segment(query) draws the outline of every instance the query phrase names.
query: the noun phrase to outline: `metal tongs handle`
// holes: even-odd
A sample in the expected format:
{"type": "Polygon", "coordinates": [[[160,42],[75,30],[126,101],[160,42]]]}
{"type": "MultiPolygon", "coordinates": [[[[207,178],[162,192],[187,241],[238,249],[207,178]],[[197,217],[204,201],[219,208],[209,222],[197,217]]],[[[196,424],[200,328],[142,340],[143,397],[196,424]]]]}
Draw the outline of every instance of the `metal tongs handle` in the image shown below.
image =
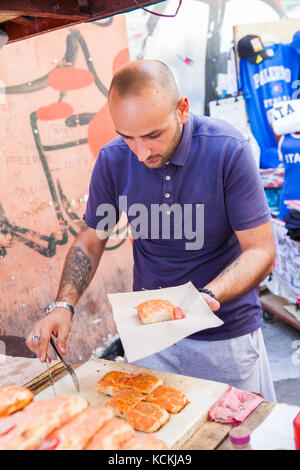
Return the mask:
{"type": "Polygon", "coordinates": [[[80,391],[79,386],[79,382],[77,377],[74,371],[70,365],[66,363],[55,342],[52,336],[50,336],[50,343],[52,346],[57,355],[61,361],[65,366],[68,372],[71,376],[72,380],[77,391],[78,392],[80,391]]]}

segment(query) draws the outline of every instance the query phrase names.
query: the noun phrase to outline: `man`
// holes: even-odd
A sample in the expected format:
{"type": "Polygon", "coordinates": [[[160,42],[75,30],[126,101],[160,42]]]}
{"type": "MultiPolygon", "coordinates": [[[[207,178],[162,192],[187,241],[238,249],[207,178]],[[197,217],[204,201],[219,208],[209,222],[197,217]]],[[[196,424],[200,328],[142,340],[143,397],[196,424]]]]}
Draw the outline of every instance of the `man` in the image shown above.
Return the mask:
{"type": "MultiPolygon", "coordinates": [[[[262,323],[260,305],[256,287],[272,268],[274,260],[274,247],[268,207],[255,163],[249,145],[241,134],[225,122],[190,114],[188,99],[180,96],[173,76],[166,65],[158,61],[147,60],[133,62],[120,69],[113,78],[108,99],[111,116],[119,136],[102,148],[93,171],[88,202],[84,219],[86,226],[74,241],[66,259],[56,301],[65,301],[74,306],[93,277],[103,252],[109,231],[118,219],[119,209],[125,209],[134,234],[134,290],[153,289],[178,285],[191,281],[197,288],[205,290],[202,295],[211,308],[224,321],[223,325],[196,333],[159,353],[135,363],[147,367],[225,382],[240,388],[260,393],[268,400],[276,400],[260,327],[262,323]],[[146,209],[143,220],[138,225],[133,215],[137,204],[146,209]],[[162,208],[160,225],[151,216],[152,208],[158,206],[162,208]],[[117,216],[108,218],[104,214],[106,207],[115,207],[117,216]],[[172,227],[169,237],[165,237],[162,226],[167,220],[172,227]],[[176,220],[174,207],[183,209],[181,225],[176,220]],[[204,216],[204,223],[199,224],[199,212],[204,216]]],[[[57,308],[36,324],[27,339],[27,344],[44,362],[51,332],[56,335],[60,349],[64,354],[72,315],[67,309],[57,308]]]]}

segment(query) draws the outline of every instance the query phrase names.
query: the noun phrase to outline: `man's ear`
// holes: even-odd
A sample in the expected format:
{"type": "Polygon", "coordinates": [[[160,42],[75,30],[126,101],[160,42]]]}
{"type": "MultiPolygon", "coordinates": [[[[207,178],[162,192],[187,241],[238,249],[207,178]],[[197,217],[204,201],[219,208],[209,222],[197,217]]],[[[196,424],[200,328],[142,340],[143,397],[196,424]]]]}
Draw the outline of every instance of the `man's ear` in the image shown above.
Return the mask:
{"type": "Polygon", "coordinates": [[[179,120],[181,125],[185,124],[188,119],[189,109],[189,105],[188,98],[186,97],[181,97],[179,100],[177,108],[177,112],[179,120]]]}

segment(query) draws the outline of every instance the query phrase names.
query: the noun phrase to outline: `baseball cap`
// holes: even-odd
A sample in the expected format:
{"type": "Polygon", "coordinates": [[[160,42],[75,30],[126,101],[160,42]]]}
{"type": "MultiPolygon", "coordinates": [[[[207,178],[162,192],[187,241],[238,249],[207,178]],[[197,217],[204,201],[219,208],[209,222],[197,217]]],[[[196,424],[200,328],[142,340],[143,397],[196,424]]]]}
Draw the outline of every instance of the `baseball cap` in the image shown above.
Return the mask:
{"type": "Polygon", "coordinates": [[[247,60],[253,64],[259,64],[264,60],[270,58],[265,49],[262,42],[260,37],[256,35],[247,35],[239,40],[238,45],[238,53],[241,58],[247,60]]]}

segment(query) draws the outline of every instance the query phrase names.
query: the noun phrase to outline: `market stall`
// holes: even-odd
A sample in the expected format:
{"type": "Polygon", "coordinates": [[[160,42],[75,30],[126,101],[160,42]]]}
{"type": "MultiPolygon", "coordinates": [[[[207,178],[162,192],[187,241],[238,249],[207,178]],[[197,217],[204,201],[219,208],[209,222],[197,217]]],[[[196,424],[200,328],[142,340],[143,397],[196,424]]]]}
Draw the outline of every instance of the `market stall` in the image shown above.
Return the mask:
{"type": "MultiPolygon", "coordinates": [[[[51,367],[52,380],[51,384],[46,366],[35,359],[16,358],[12,361],[7,356],[6,375],[6,384],[21,384],[29,370],[35,376],[24,385],[34,393],[34,401],[54,399],[53,386],[54,385],[57,396],[76,396],[87,399],[91,408],[104,408],[111,397],[102,394],[97,391],[97,383],[102,376],[112,370],[134,374],[151,374],[163,380],[165,385],[182,391],[189,398],[189,402],[180,413],[170,415],[169,420],[156,432],[152,433],[156,439],[164,442],[169,450],[185,451],[202,450],[232,450],[232,443],[229,437],[230,431],[242,424],[251,433],[252,449],[280,449],[291,450],[295,448],[293,421],[300,411],[299,407],[286,404],[278,404],[266,401],[262,397],[239,390],[235,396],[240,398],[242,402],[234,402],[230,393],[237,391],[226,384],[147,369],[124,363],[121,361],[91,360],[73,367],[79,381],[80,392],[76,391],[73,383],[63,364],[56,361],[51,367]]],[[[146,434],[136,430],[139,436],[146,434]]]]}
{"type": "Polygon", "coordinates": [[[298,234],[299,224],[297,216],[299,212],[300,184],[299,132],[300,128],[298,108],[300,65],[298,47],[300,23],[299,19],[283,19],[275,22],[234,25],[234,37],[233,48],[228,54],[228,89],[234,97],[226,97],[210,103],[210,114],[228,121],[240,130],[248,139],[252,146],[253,154],[259,170],[270,210],[276,250],[276,260],[273,271],[260,286],[261,300],[264,311],[264,319],[270,321],[274,314],[300,330],[299,301],[300,297],[299,282],[299,267],[300,247],[298,234]],[[284,220],[288,213],[292,220],[284,220]],[[285,145],[288,141],[288,151],[285,145]]]}

